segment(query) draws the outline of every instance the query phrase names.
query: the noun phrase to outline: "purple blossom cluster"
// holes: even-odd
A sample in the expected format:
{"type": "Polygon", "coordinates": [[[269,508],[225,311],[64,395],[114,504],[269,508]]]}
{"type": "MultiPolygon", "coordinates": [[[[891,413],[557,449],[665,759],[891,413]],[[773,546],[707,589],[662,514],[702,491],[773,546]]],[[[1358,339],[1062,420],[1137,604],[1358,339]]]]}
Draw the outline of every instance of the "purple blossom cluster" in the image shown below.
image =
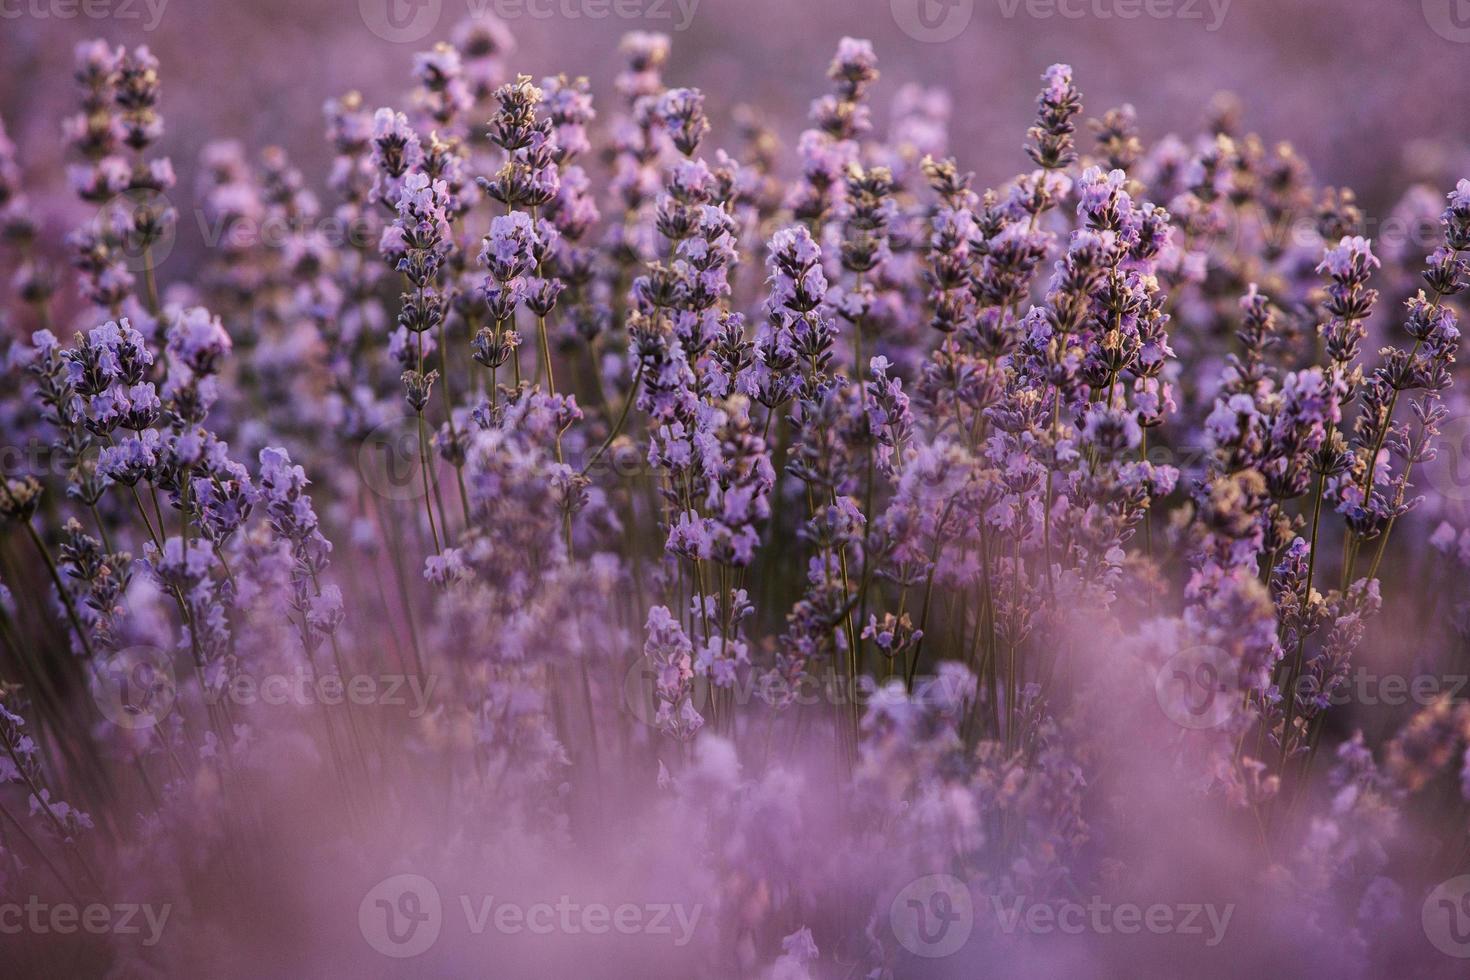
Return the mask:
{"type": "MultiPolygon", "coordinates": [[[[669,37],[629,33],[607,107],[592,79],[514,74],[506,26],[481,16],[415,58],[405,106],[373,108],[355,91],[324,102],[331,166],[315,185],[279,148],[211,141],[196,165],[197,213],[217,234],[188,277],[166,261],[183,192],[155,147],[164,126],[159,65],[146,48],[76,47],[77,113],[64,121],[68,189],[94,216],[62,229],[20,147],[0,132],[0,243],[17,270],[3,298],[0,521],[0,892],[88,904],[155,896],[191,918],[167,943],[28,935],[18,955],[39,976],[66,962],[103,975],[236,974],[262,908],[328,928],[291,931],[264,971],[383,972],[377,921],[421,906],[361,898],[408,871],[488,892],[544,878],[593,897],[668,894],[706,917],[687,951],[638,942],[504,953],[543,972],[798,978],[1198,970],[1271,969],[1289,975],[1376,975],[1392,964],[1451,975],[1470,883],[1470,694],[1449,683],[1470,630],[1470,519],[1459,465],[1467,406],[1456,380],[1460,305],[1470,277],[1470,186],[1411,190],[1403,207],[1434,212],[1440,238],[1426,257],[1371,241],[1351,191],[1320,187],[1288,144],[1270,148],[1227,113],[1205,135],[1144,140],[1132,105],[1091,116],[1071,67],[1047,67],[1010,179],[983,189],[947,150],[948,97],[905,88],[886,127],[871,104],[881,73],[872,43],[843,37],[792,153],[748,110],[729,128],[697,87],[669,87],[669,37]],[[1184,931],[1018,930],[1002,910],[1031,908],[1066,923],[1081,902],[1229,906],[1237,925],[1208,947],[1184,931]],[[1445,682],[1406,704],[1364,694],[1364,671],[1445,682]],[[284,705],[252,697],[286,675],[303,681],[284,705]],[[424,696],[414,712],[396,710],[384,678],[424,696]],[[331,932],[357,908],[362,942],[331,932]],[[1304,221],[1312,232],[1283,243],[1272,230],[1304,221]]],[[[421,962],[447,976],[484,968],[486,951],[447,935],[421,962]]]]}

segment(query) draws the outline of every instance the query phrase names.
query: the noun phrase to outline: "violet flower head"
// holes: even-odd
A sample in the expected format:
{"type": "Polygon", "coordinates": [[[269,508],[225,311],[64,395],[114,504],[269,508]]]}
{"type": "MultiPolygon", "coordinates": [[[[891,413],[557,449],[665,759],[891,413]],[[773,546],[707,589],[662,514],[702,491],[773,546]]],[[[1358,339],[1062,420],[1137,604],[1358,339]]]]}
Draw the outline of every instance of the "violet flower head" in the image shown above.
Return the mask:
{"type": "Polygon", "coordinates": [[[1073,138],[1075,130],[1074,118],[1081,110],[1081,96],[1074,84],[1071,66],[1055,63],[1042,75],[1045,86],[1037,99],[1039,108],[1037,122],[1028,131],[1027,154],[1044,170],[1060,170],[1076,159],[1073,138]]]}
{"type": "Polygon", "coordinates": [[[670,50],[670,38],[665,34],[657,32],[633,31],[623,34],[619,44],[619,50],[626,60],[627,66],[617,77],[615,83],[617,91],[631,103],[642,97],[656,95],[662,88],[661,70],[667,61],[670,50]]]}
{"type": "Polygon", "coordinates": [[[654,721],[665,733],[682,740],[689,740],[704,725],[704,719],[693,702],[694,693],[693,648],[683,628],[665,606],[655,606],[649,610],[646,625],[647,639],[644,645],[644,655],[652,666],[656,709],[654,721]]]}
{"type": "Polygon", "coordinates": [[[421,165],[423,154],[418,135],[410,126],[406,116],[389,108],[379,108],[373,116],[372,145],[371,159],[377,175],[371,195],[389,207],[396,207],[399,193],[405,175],[421,165]]]}
{"type": "Polygon", "coordinates": [[[585,77],[570,79],[563,75],[542,79],[541,86],[544,96],[545,113],[553,127],[553,141],[557,149],[557,163],[564,163],[589,151],[591,147],[586,128],[596,117],[589,82],[585,77]]]}
{"type": "Polygon", "coordinates": [[[844,36],[839,42],[837,50],[828,69],[828,77],[837,83],[839,93],[845,100],[854,101],[861,99],[867,88],[879,78],[877,59],[871,41],[844,36]]]}
{"type": "Polygon", "coordinates": [[[422,90],[421,99],[422,108],[439,128],[448,129],[453,127],[459,115],[469,109],[473,102],[470,90],[463,77],[464,73],[460,55],[454,46],[441,42],[428,51],[415,54],[413,73],[422,90]]]}
{"type": "Polygon", "coordinates": [[[668,90],[661,95],[658,102],[658,113],[663,123],[668,130],[676,148],[687,157],[692,157],[711,127],[704,111],[704,94],[697,89],[679,88],[668,90]]]}
{"type": "Polygon", "coordinates": [[[232,349],[232,342],[219,317],[200,307],[193,307],[181,313],[168,331],[167,346],[169,354],[196,375],[204,376],[215,373],[221,361],[232,349]]]}
{"type": "Polygon", "coordinates": [[[466,83],[472,99],[477,103],[484,102],[504,80],[503,59],[513,53],[517,47],[514,37],[504,22],[489,12],[464,18],[451,31],[451,41],[459,53],[466,83]]]}
{"type": "Polygon", "coordinates": [[[133,150],[140,151],[157,140],[162,133],[162,122],[156,110],[160,93],[159,74],[159,63],[146,46],[141,46],[124,55],[117,67],[116,96],[124,143],[133,150]]]}

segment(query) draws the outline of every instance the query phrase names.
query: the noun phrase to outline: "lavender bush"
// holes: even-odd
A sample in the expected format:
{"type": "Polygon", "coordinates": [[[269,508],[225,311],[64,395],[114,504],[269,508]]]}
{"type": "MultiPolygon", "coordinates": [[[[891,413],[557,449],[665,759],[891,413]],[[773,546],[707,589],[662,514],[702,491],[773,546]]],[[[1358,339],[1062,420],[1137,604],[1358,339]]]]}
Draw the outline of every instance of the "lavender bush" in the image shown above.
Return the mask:
{"type": "Polygon", "coordinates": [[[1319,186],[1290,144],[1269,145],[1221,109],[1202,135],[1145,140],[1133,106],[1092,107],[1067,64],[1040,71],[1034,125],[1015,138],[1015,177],[986,189],[948,151],[948,99],[905,87],[885,120],[871,106],[882,75],[871,43],[841,38],[797,143],[785,147],[753,109],[711,120],[703,92],[669,76],[667,35],[627,33],[613,84],[517,74],[510,31],[487,16],[417,56],[407,99],[378,109],[352,91],[324,102],[330,171],[309,179],[280,148],[210,142],[185,188],[159,146],[167,100],[151,52],[88,42],[75,49],[75,110],[61,128],[84,221],[62,228],[22,174],[27,150],[0,134],[0,202],[6,259],[0,574],[0,926],[19,975],[708,976],[806,977],[1220,975],[1454,975],[1470,950],[1470,709],[1459,656],[1470,630],[1470,515],[1458,466],[1467,407],[1453,383],[1470,253],[1470,185],[1408,188],[1398,211],[1434,244],[1371,240],[1351,190],[1319,186]],[[214,240],[189,277],[167,275],[181,214],[199,218],[214,240]]]}

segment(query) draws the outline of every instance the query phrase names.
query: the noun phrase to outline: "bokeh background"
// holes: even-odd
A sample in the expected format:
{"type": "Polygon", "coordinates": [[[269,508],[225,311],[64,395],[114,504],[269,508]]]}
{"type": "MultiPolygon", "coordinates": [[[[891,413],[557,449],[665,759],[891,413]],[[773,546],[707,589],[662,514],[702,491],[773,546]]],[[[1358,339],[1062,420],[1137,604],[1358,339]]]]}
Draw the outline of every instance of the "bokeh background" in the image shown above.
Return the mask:
{"type": "MultiPolygon", "coordinates": [[[[60,119],[72,106],[71,47],[86,36],[150,45],[163,61],[166,137],[160,150],[173,156],[182,189],[191,188],[199,149],[210,140],[234,136],[253,149],[279,143],[316,183],[327,169],[320,108],[325,98],[356,88],[373,104],[397,101],[407,89],[412,54],[447,36],[455,21],[486,9],[504,18],[519,43],[512,71],[585,74],[604,103],[611,106],[618,38],[625,30],[662,30],[674,36],[668,83],[705,88],[716,123],[714,145],[737,143],[729,111],[738,102],[757,105],[790,146],[802,126],[808,101],[825,90],[824,71],[837,39],[846,33],[875,41],[884,78],[873,95],[879,123],[900,84],[942,86],[953,96],[952,149],[983,185],[1004,179],[1027,164],[1019,149],[1043,68],[1058,60],[1074,64],[1089,117],[1124,101],[1136,105],[1144,139],[1199,129],[1217,92],[1234,92],[1241,100],[1244,126],[1270,142],[1291,137],[1322,182],[1354,186],[1372,222],[1415,179],[1445,187],[1470,170],[1464,123],[1470,96],[1470,2],[1461,0],[718,0],[110,0],[3,0],[0,13],[0,112],[22,153],[29,192],[47,207],[71,208],[71,195],[37,193],[64,180],[60,119]],[[410,40],[386,39],[390,2],[410,40]]],[[[190,270],[189,246],[199,227],[185,220],[170,277],[190,270]]]]}
{"type": "MultiPolygon", "coordinates": [[[[895,93],[906,83],[942,87],[952,96],[951,151],[984,187],[1030,167],[1020,148],[1044,67],[1059,60],[1073,64],[1089,118],[1125,101],[1136,106],[1144,142],[1201,129],[1218,92],[1233,92],[1240,101],[1242,127],[1272,142],[1290,137],[1323,183],[1355,187],[1371,226],[1417,181],[1444,191],[1470,172],[1470,0],[1160,0],[998,0],[682,0],[619,0],[616,10],[643,12],[631,17],[612,14],[612,0],[555,0],[537,8],[461,0],[151,0],[87,0],[91,18],[76,0],[0,0],[0,112],[21,155],[27,191],[44,224],[43,239],[53,251],[86,210],[66,189],[61,119],[74,108],[71,47],[88,36],[151,46],[163,63],[165,137],[157,150],[176,164],[181,206],[195,186],[200,148],[214,139],[237,138],[253,151],[282,145],[315,188],[321,188],[329,161],[320,107],[327,98],[358,88],[369,104],[403,104],[412,59],[474,10],[487,9],[504,18],[519,43],[509,67],[538,76],[561,71],[588,76],[602,106],[612,106],[619,36],[627,30],[662,30],[674,35],[667,83],[704,88],[716,127],[706,147],[736,144],[733,110],[741,102],[758,107],[790,149],[804,125],[808,102],[828,88],[823,75],[839,36],[852,35],[874,40],[884,77],[872,94],[880,131],[895,93]],[[385,38],[389,2],[398,4],[413,40],[385,38]]],[[[275,916],[237,929],[267,958],[295,945],[335,955],[334,945],[361,952],[350,916],[344,938],[314,935],[322,920],[300,915],[318,886],[350,892],[316,851],[283,849],[278,864],[257,868],[261,899],[247,903],[275,916]],[[286,880],[302,890],[281,900],[286,880]]],[[[1212,826],[1201,819],[1132,824],[1120,840],[1151,861],[1146,870],[1165,878],[1179,850],[1199,851],[1225,881],[1242,867],[1231,840],[1193,829],[1212,826]]],[[[1424,646],[1426,616],[1397,598],[1365,644],[1364,666],[1404,665],[1424,646]]],[[[203,253],[201,230],[192,210],[182,207],[177,242],[159,275],[164,285],[188,279],[203,253]]],[[[302,789],[300,808],[276,813],[281,826],[328,828],[310,788],[302,789]]],[[[1176,792],[1165,778],[1142,766],[1132,797],[1176,792]]],[[[1372,706],[1348,718],[1389,729],[1402,720],[1372,706]]],[[[1400,545],[1426,540],[1427,528],[1404,529],[1400,545]]],[[[1286,935],[1259,955],[1300,943],[1286,935]]],[[[325,907],[354,909],[356,893],[325,907]]],[[[538,853],[534,873],[540,881],[548,874],[538,853]]],[[[368,854],[391,853],[396,839],[368,854]]],[[[1470,508],[1470,492],[1451,499],[1470,508]]]]}

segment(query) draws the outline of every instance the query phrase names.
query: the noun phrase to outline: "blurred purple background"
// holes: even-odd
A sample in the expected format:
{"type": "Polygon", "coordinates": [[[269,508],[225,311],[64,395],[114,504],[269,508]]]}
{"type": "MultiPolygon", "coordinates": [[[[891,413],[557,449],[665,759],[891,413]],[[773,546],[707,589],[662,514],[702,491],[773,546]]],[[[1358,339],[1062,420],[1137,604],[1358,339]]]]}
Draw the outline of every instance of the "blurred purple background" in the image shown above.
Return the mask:
{"type": "MultiPolygon", "coordinates": [[[[282,144],[317,187],[327,165],[320,106],[326,97],[357,87],[371,104],[402,101],[413,54],[448,36],[451,26],[475,9],[500,13],[520,44],[509,68],[539,76],[560,71],[588,75],[603,106],[611,106],[618,38],[627,29],[663,30],[674,36],[668,83],[703,87],[715,112],[714,144],[736,144],[727,110],[739,101],[759,105],[790,146],[801,127],[809,100],[826,89],[823,72],[840,35],[868,36],[877,45],[883,76],[874,97],[880,125],[892,94],[905,82],[945,87],[953,95],[952,150],[987,185],[1026,167],[1020,146],[1043,68],[1057,60],[1074,64],[1089,117],[1125,100],[1137,105],[1144,140],[1200,127],[1213,93],[1230,89],[1245,102],[1244,125],[1271,142],[1291,136],[1323,182],[1354,185],[1369,215],[1383,214],[1412,179],[1444,185],[1468,169],[1462,116],[1470,93],[1470,4],[1463,0],[929,0],[256,0],[245,3],[160,0],[35,0],[0,0],[0,112],[20,148],[31,194],[63,181],[59,118],[72,107],[71,46],[90,36],[150,45],[163,61],[165,141],[185,189],[192,188],[198,149],[211,139],[238,137],[251,149],[282,144]],[[388,2],[418,39],[394,43],[367,26],[386,23],[388,2]],[[914,39],[920,12],[952,39],[937,43],[914,39]]],[[[183,223],[181,245],[198,231],[183,223]]],[[[71,207],[64,194],[49,199],[71,207]]]]}

